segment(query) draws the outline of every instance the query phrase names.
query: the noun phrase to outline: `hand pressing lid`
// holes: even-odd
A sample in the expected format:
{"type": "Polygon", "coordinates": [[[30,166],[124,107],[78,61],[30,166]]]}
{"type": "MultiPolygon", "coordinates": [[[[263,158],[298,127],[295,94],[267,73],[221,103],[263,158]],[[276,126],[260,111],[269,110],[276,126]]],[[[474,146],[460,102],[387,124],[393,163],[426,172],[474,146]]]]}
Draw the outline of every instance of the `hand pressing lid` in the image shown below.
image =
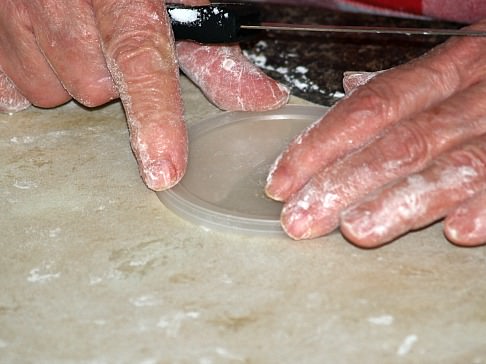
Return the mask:
{"type": "Polygon", "coordinates": [[[265,196],[264,189],[268,173],[276,158],[291,140],[312,123],[321,118],[328,108],[318,106],[296,105],[289,105],[277,110],[264,112],[228,112],[200,121],[189,129],[189,162],[187,171],[181,182],[170,190],[157,193],[159,198],[168,208],[181,217],[195,224],[214,230],[253,235],[283,235],[280,222],[281,203],[272,200],[265,196]]]}

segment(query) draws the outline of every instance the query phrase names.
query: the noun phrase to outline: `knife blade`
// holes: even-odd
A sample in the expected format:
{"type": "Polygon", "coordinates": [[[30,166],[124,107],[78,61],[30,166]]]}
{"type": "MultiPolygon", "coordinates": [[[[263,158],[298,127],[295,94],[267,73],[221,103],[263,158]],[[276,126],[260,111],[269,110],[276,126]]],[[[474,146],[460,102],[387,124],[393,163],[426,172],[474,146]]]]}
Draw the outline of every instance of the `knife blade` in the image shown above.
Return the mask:
{"type": "Polygon", "coordinates": [[[325,33],[353,33],[376,34],[390,34],[410,36],[418,35],[425,36],[453,36],[486,37],[486,31],[479,31],[467,29],[414,28],[329,25],[272,23],[261,21],[261,13],[256,6],[243,3],[213,3],[209,5],[199,6],[167,5],[167,9],[174,34],[176,40],[191,40],[203,43],[231,43],[240,41],[252,36],[261,31],[314,32],[325,33]]]}
{"type": "Polygon", "coordinates": [[[357,33],[380,34],[413,35],[436,36],[459,36],[482,37],[486,36],[486,32],[480,31],[457,29],[427,28],[397,27],[381,27],[359,26],[325,25],[288,24],[284,23],[279,23],[263,22],[257,25],[240,25],[240,29],[257,30],[291,31],[312,32],[339,33],[357,33]]]}

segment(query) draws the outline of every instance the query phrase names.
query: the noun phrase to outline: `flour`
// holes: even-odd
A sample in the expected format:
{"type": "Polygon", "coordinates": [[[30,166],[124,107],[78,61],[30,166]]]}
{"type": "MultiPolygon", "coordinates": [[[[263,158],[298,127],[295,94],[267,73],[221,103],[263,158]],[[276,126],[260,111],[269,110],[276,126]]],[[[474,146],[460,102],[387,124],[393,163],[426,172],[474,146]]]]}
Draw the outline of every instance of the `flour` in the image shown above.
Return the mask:
{"type": "Polygon", "coordinates": [[[416,335],[410,335],[408,336],[407,336],[399,347],[397,351],[397,355],[400,356],[404,356],[408,354],[411,350],[414,344],[417,342],[418,338],[416,335]]]}
{"type": "Polygon", "coordinates": [[[232,361],[245,362],[246,362],[245,358],[242,357],[236,354],[232,353],[227,349],[222,347],[216,347],[215,350],[216,354],[220,356],[222,358],[227,359],[232,361]]]}
{"type": "MultiPolygon", "coordinates": [[[[229,14],[222,9],[217,7],[211,8],[197,9],[185,8],[178,8],[168,9],[169,14],[172,22],[182,24],[188,25],[201,26],[205,20],[213,18],[212,15],[216,16],[219,25],[223,25],[223,19],[229,19],[229,14]]],[[[212,19],[213,21],[216,19],[212,19]]]]}
{"type": "Polygon", "coordinates": [[[19,137],[15,136],[11,138],[10,141],[13,144],[30,144],[34,142],[35,140],[35,138],[31,136],[21,136],[19,137]]]}
{"type": "Polygon", "coordinates": [[[230,72],[234,70],[237,65],[235,61],[231,59],[227,58],[229,59],[224,59],[222,64],[222,68],[225,70],[230,72]]]}
{"type": "Polygon", "coordinates": [[[38,185],[37,183],[33,181],[21,180],[16,180],[13,185],[13,187],[23,190],[33,189],[38,187],[38,185]]]}
{"type": "Polygon", "coordinates": [[[297,206],[301,209],[304,210],[308,210],[310,208],[310,204],[309,202],[304,200],[305,201],[300,200],[297,202],[297,206]]]}
{"type": "Polygon", "coordinates": [[[392,325],[394,321],[394,317],[390,315],[381,315],[383,316],[370,317],[368,318],[368,322],[374,325],[381,326],[388,326],[392,325]]]}
{"type": "Polygon", "coordinates": [[[308,69],[305,67],[301,66],[297,66],[295,69],[296,72],[301,74],[305,74],[308,73],[308,69]]]}
{"type": "Polygon", "coordinates": [[[52,280],[60,277],[60,272],[54,273],[41,273],[41,272],[40,268],[35,268],[31,270],[27,279],[28,282],[35,283],[45,283],[52,280]]]}
{"type": "Polygon", "coordinates": [[[184,24],[194,23],[200,20],[200,15],[198,10],[186,8],[181,8],[179,9],[169,9],[168,11],[172,20],[179,23],[184,24]]]}
{"type": "Polygon", "coordinates": [[[177,312],[173,315],[168,315],[161,317],[157,325],[157,326],[165,331],[167,336],[174,338],[178,336],[182,325],[184,321],[197,319],[200,317],[200,313],[195,311],[190,311],[188,312],[177,312]]]}
{"type": "Polygon", "coordinates": [[[153,295],[144,295],[142,296],[130,299],[130,302],[133,306],[138,307],[148,307],[155,306],[160,303],[159,302],[153,295]]]}
{"type": "Polygon", "coordinates": [[[331,97],[332,96],[335,98],[343,98],[345,95],[346,94],[340,91],[336,91],[333,93],[331,93],[331,97]]]}
{"type": "Polygon", "coordinates": [[[287,85],[294,89],[297,89],[302,92],[309,92],[307,91],[318,92],[324,94],[329,94],[325,90],[321,90],[317,84],[315,84],[306,74],[310,71],[305,66],[299,66],[290,68],[286,63],[288,63],[288,58],[293,58],[297,55],[291,54],[280,54],[284,64],[277,67],[270,65],[267,58],[263,53],[263,52],[268,46],[267,42],[263,41],[259,41],[255,46],[255,51],[243,50],[245,56],[257,66],[264,70],[276,72],[280,74],[285,81],[287,85]]]}
{"type": "Polygon", "coordinates": [[[58,228],[51,229],[49,230],[48,235],[50,238],[54,238],[58,237],[62,230],[61,228],[57,227],[58,228]]]}

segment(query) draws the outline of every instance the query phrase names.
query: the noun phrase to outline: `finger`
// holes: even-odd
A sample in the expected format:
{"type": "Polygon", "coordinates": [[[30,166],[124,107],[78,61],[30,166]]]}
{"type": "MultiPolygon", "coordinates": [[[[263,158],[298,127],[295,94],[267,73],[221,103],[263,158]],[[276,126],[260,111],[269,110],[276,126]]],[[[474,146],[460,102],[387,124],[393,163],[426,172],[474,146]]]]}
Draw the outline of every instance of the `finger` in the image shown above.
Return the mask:
{"type": "Polygon", "coordinates": [[[98,106],[118,97],[104,59],[90,1],[82,0],[48,0],[40,1],[32,1],[29,8],[32,21],[35,25],[33,29],[39,46],[62,84],[71,96],[86,106],[98,106]]]}
{"type": "Polygon", "coordinates": [[[25,109],[30,106],[30,103],[18,90],[8,77],[0,70],[0,112],[6,112],[11,113],[20,111],[25,109]]]}
{"type": "Polygon", "coordinates": [[[92,0],[108,66],[114,80],[126,112],[129,127],[132,148],[138,161],[141,175],[149,188],[159,190],[171,187],[181,179],[184,173],[187,161],[187,138],[183,115],[183,106],[180,93],[178,71],[169,19],[163,2],[156,0],[92,0]]]}
{"type": "Polygon", "coordinates": [[[366,86],[358,88],[350,97],[344,99],[332,108],[323,119],[306,130],[291,143],[274,165],[267,181],[266,192],[272,198],[285,201],[298,190],[315,174],[327,165],[369,142],[386,128],[402,119],[407,118],[449,97],[454,93],[467,87],[476,82],[485,72],[479,67],[485,62],[481,58],[486,48],[486,41],[481,39],[454,39],[436,49],[427,56],[376,76],[366,86]]]}
{"type": "Polygon", "coordinates": [[[483,190],[475,195],[448,214],[444,224],[444,231],[449,240],[459,245],[468,246],[474,246],[486,244],[486,190],[483,190]]]}
{"type": "Polygon", "coordinates": [[[31,25],[27,7],[30,6],[30,2],[21,2],[14,0],[3,0],[0,5],[0,23],[2,27],[0,34],[0,63],[4,72],[16,86],[20,93],[34,105],[42,107],[50,107],[57,106],[70,100],[70,96],[63,87],[40,51],[31,29],[31,25]]]}
{"type": "Polygon", "coordinates": [[[486,83],[479,83],[414,117],[399,123],[393,127],[382,137],[355,153],[326,167],[308,182],[301,190],[294,194],[284,206],[281,218],[283,228],[294,239],[314,238],[329,233],[338,227],[340,212],[366,194],[400,177],[422,170],[429,161],[445,151],[472,138],[486,133],[486,105],[482,105],[481,101],[486,92],[486,83]]]}
{"type": "Polygon", "coordinates": [[[360,72],[348,71],[343,73],[343,87],[346,95],[348,95],[357,88],[366,84],[372,79],[379,74],[386,71],[372,72],[360,72]]]}
{"type": "Polygon", "coordinates": [[[341,231],[350,240],[358,245],[368,247],[378,246],[391,241],[405,233],[425,226],[443,217],[456,206],[479,191],[486,189],[486,134],[463,147],[441,156],[422,172],[412,175],[365,198],[365,200],[345,210],[341,216],[341,231]]]}
{"type": "MultiPolygon", "coordinates": [[[[287,103],[290,93],[289,89],[270,78],[254,65],[243,55],[239,46],[202,45],[193,42],[181,41],[176,44],[179,63],[182,70],[194,83],[198,85],[209,100],[221,109],[233,111],[264,111],[278,108],[287,103]]],[[[183,3],[187,5],[204,5],[210,2],[206,0],[172,0],[173,3],[183,3]]]]}
{"type": "Polygon", "coordinates": [[[177,48],[179,63],[182,70],[191,80],[199,86],[208,99],[221,109],[235,111],[261,111],[275,109],[280,107],[287,103],[289,96],[289,89],[270,78],[255,66],[243,55],[239,46],[202,45],[192,42],[177,42],[177,48]]]}

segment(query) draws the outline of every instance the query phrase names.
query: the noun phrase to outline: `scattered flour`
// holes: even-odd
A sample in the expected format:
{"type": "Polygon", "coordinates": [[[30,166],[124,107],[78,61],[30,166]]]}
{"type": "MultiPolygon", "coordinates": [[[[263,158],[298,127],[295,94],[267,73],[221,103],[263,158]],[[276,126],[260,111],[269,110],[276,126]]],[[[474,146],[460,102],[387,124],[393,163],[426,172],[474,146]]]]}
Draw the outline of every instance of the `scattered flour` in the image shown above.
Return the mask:
{"type": "Polygon", "coordinates": [[[50,238],[54,238],[58,237],[62,230],[60,227],[56,227],[58,228],[50,229],[48,233],[48,234],[50,238]]]}
{"type": "Polygon", "coordinates": [[[207,233],[212,231],[211,229],[204,226],[199,226],[201,230],[207,233]]]}
{"type": "Polygon", "coordinates": [[[343,98],[345,95],[346,94],[340,91],[336,91],[330,95],[336,98],[343,98]]]}
{"type": "Polygon", "coordinates": [[[233,60],[228,58],[229,59],[224,59],[223,63],[222,64],[222,68],[226,70],[227,71],[231,71],[235,68],[236,64],[237,63],[233,60]]]}
{"type": "Polygon", "coordinates": [[[36,188],[38,187],[38,184],[36,182],[24,180],[16,180],[13,185],[13,187],[20,189],[25,190],[36,188]]]}
{"type": "Polygon", "coordinates": [[[307,68],[302,66],[299,66],[295,68],[295,70],[297,73],[304,74],[308,73],[308,69],[307,68]]]}
{"type": "Polygon", "coordinates": [[[35,138],[31,136],[21,136],[19,137],[15,136],[11,138],[10,141],[13,144],[30,144],[34,142],[35,140],[35,138]]]}
{"type": "Polygon", "coordinates": [[[230,351],[225,348],[221,347],[216,347],[215,350],[216,354],[218,354],[221,358],[226,359],[233,361],[244,362],[245,360],[245,358],[230,352],[230,351]]]}
{"type": "Polygon", "coordinates": [[[394,321],[394,317],[390,315],[384,315],[380,316],[368,317],[368,322],[374,325],[383,326],[388,326],[392,325],[394,321]]]}
{"type": "Polygon", "coordinates": [[[102,282],[104,280],[100,277],[92,276],[90,276],[89,280],[89,284],[92,285],[96,285],[102,282]]]}
{"type": "Polygon", "coordinates": [[[174,9],[169,9],[168,11],[170,15],[172,20],[182,24],[193,23],[199,20],[199,12],[196,10],[187,8],[183,8],[177,9],[178,8],[174,9]]]}
{"type": "Polygon", "coordinates": [[[397,355],[400,356],[404,356],[408,354],[411,350],[414,344],[417,342],[418,338],[417,336],[412,334],[412,335],[407,336],[399,347],[397,351],[397,355]]]}
{"type": "Polygon", "coordinates": [[[144,295],[142,296],[130,299],[130,303],[136,307],[145,307],[156,306],[159,302],[154,296],[150,295],[144,295]]]}
{"type": "MultiPolygon", "coordinates": [[[[255,53],[244,50],[245,56],[253,62],[257,66],[264,70],[276,72],[283,76],[283,78],[290,87],[304,92],[309,91],[319,92],[324,94],[328,94],[306,76],[308,69],[303,66],[298,66],[294,68],[290,68],[286,65],[275,67],[269,64],[266,56],[262,53],[269,45],[264,41],[259,41],[255,47],[255,53]]],[[[289,57],[289,55],[282,55],[285,63],[285,57],[289,57]]]]}
{"type": "Polygon", "coordinates": [[[197,26],[202,24],[206,18],[212,19],[212,15],[218,16],[217,19],[219,19],[220,25],[224,18],[225,19],[229,18],[229,14],[222,9],[224,8],[218,8],[215,4],[214,7],[210,8],[199,9],[181,8],[172,8],[168,9],[168,12],[172,21],[176,23],[189,25],[192,26],[197,26]]]}
{"type": "Polygon", "coordinates": [[[339,91],[332,93],[322,89],[307,76],[309,69],[304,66],[289,67],[287,63],[289,59],[297,57],[297,54],[287,53],[282,53],[281,57],[283,60],[283,65],[273,66],[269,63],[267,57],[263,54],[268,45],[266,41],[259,41],[255,46],[254,51],[244,50],[244,55],[257,66],[262,69],[279,73],[291,89],[296,89],[302,92],[314,92],[338,98],[344,97],[344,93],[339,91]]]}
{"type": "Polygon", "coordinates": [[[45,283],[52,280],[60,277],[60,272],[52,273],[41,273],[41,269],[39,268],[34,268],[29,272],[29,276],[27,277],[27,281],[33,283],[45,283]]]}
{"type": "Polygon", "coordinates": [[[200,313],[195,311],[190,311],[188,312],[178,312],[173,315],[168,315],[161,317],[157,325],[159,328],[163,329],[168,337],[174,338],[178,336],[182,325],[184,321],[197,319],[200,317],[200,313]]]}

